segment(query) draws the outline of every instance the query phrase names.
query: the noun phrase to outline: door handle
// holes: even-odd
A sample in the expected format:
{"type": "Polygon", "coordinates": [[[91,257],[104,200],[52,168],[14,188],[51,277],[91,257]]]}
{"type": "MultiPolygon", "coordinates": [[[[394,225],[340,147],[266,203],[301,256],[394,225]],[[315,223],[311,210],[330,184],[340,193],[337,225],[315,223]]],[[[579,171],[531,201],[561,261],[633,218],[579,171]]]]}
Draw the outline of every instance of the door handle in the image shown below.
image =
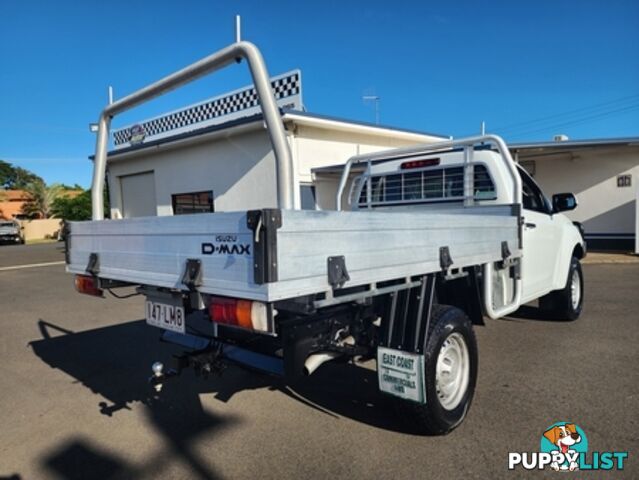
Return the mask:
{"type": "Polygon", "coordinates": [[[534,223],[526,222],[524,225],[525,227],[529,229],[533,229],[536,228],[536,224],[534,223]]]}

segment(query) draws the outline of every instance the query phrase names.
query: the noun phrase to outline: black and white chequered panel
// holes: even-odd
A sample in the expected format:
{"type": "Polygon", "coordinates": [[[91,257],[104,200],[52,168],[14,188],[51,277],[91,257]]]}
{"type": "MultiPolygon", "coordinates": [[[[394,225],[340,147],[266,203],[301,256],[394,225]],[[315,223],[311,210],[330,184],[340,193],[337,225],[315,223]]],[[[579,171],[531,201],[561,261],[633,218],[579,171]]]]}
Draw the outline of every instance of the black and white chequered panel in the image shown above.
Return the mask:
{"type": "MultiPolygon", "coordinates": [[[[161,117],[142,123],[147,138],[162,133],[233,113],[253,107],[257,107],[259,103],[255,88],[249,88],[242,91],[204,103],[161,117]]],[[[274,92],[275,99],[279,100],[300,93],[300,74],[296,72],[290,75],[270,82],[274,92]]],[[[131,128],[125,128],[113,132],[115,145],[121,145],[130,141],[131,135],[131,128]]]]}

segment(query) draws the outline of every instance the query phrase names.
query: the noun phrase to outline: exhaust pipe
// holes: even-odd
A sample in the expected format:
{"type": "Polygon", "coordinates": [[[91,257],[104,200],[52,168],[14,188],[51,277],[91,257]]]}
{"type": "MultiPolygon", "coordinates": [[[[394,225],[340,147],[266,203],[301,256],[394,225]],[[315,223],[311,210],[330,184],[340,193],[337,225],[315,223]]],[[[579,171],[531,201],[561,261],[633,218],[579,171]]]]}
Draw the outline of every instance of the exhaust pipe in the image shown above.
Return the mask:
{"type": "MultiPolygon", "coordinates": [[[[324,363],[331,360],[343,355],[341,353],[333,352],[322,352],[310,355],[309,355],[304,364],[304,374],[307,376],[311,375],[314,371],[324,363]]],[[[349,336],[336,343],[341,346],[348,345],[355,345],[355,340],[353,336],[349,336]]]]}
{"type": "Polygon", "coordinates": [[[310,355],[305,361],[303,370],[305,375],[308,376],[312,374],[316,369],[324,363],[331,360],[337,358],[341,354],[334,352],[324,352],[310,355]]]}

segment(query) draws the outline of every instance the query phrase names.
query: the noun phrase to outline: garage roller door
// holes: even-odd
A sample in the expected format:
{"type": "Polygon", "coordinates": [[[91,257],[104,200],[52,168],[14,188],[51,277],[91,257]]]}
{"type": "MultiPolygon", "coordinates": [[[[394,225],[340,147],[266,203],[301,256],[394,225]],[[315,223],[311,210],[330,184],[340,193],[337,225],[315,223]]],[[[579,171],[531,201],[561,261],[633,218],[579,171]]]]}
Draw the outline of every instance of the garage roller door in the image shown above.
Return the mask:
{"type": "Polygon", "coordinates": [[[120,181],[122,197],[123,213],[124,218],[156,216],[157,214],[154,175],[153,171],[140,174],[121,176],[120,181]]]}

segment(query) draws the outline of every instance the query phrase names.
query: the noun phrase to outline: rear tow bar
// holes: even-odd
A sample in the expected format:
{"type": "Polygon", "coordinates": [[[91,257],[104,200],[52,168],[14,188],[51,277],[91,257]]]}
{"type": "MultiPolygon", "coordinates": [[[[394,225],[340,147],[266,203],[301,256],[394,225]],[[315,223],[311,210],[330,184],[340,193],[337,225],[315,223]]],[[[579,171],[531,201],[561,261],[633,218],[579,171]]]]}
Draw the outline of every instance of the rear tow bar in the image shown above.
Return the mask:
{"type": "Polygon", "coordinates": [[[152,374],[148,381],[159,394],[165,382],[180,375],[186,368],[192,368],[197,376],[207,378],[211,375],[221,375],[230,363],[241,367],[275,376],[284,376],[284,369],[282,359],[277,357],[248,350],[241,347],[188,334],[177,334],[166,331],[161,339],[165,341],[194,349],[183,354],[173,357],[173,368],[166,369],[162,362],[156,361],[151,365],[152,374]]]}
{"type": "Polygon", "coordinates": [[[197,376],[201,376],[206,379],[211,375],[221,375],[227,367],[227,363],[223,357],[223,343],[212,343],[206,349],[185,353],[174,357],[174,368],[165,370],[163,362],[155,361],[151,366],[152,374],[148,381],[158,394],[161,392],[165,382],[180,375],[182,371],[191,367],[197,376]]]}

